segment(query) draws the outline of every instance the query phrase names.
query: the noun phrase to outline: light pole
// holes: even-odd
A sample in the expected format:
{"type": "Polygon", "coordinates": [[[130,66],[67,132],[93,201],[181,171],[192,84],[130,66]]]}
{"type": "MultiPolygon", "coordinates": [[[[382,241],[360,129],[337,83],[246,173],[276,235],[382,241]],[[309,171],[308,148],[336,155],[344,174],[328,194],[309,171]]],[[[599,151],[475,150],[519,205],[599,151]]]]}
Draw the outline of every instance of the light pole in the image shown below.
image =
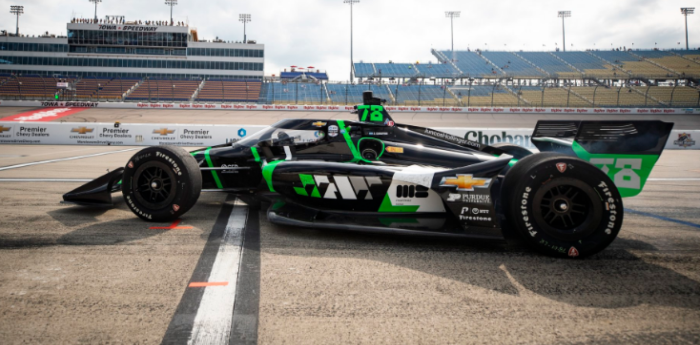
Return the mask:
{"type": "Polygon", "coordinates": [[[686,50],[689,50],[688,37],[688,31],[687,16],[690,14],[694,14],[694,7],[690,7],[686,8],[681,8],[681,13],[684,15],[685,19],[686,48],[686,50]]]}
{"type": "Polygon", "coordinates": [[[245,29],[246,23],[251,22],[251,15],[249,14],[239,14],[239,21],[243,23],[244,25],[244,38],[243,43],[247,43],[246,31],[245,29]]]}
{"type": "Polygon", "coordinates": [[[93,2],[95,5],[95,13],[94,17],[96,23],[97,21],[97,4],[102,2],[102,0],[89,0],[89,2],[93,2]]]}
{"type": "Polygon", "coordinates": [[[563,43],[563,49],[564,53],[566,51],[565,36],[565,27],[564,22],[565,18],[570,17],[571,17],[571,11],[559,11],[558,13],[558,17],[562,18],[562,23],[563,43]]]}
{"type": "Polygon", "coordinates": [[[23,14],[23,6],[21,6],[11,5],[11,9],[10,11],[11,13],[16,15],[17,16],[16,25],[16,36],[18,36],[18,19],[21,14],[23,14]]]}
{"type": "Polygon", "coordinates": [[[173,25],[173,16],[172,14],[173,10],[173,6],[177,5],[178,0],[165,0],[165,4],[170,6],[170,16],[171,20],[170,24],[173,25]]]}
{"type": "Polygon", "coordinates": [[[454,41],[453,36],[454,38],[453,31],[453,19],[455,18],[459,18],[460,16],[461,11],[446,11],[445,14],[447,18],[450,18],[451,24],[451,47],[453,58],[454,61],[454,41]]]}
{"type": "Polygon", "coordinates": [[[360,0],[343,0],[343,4],[344,3],[350,4],[350,16],[351,22],[350,20],[351,26],[351,42],[350,49],[351,47],[350,58],[350,83],[353,83],[354,78],[353,77],[353,9],[353,5],[360,2],[360,0]]]}

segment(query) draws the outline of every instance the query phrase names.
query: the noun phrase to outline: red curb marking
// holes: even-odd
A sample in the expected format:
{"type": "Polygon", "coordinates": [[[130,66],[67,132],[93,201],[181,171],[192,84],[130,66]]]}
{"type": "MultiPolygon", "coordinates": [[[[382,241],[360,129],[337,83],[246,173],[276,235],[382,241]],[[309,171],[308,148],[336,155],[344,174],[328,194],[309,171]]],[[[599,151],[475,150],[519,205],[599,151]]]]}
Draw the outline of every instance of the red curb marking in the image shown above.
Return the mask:
{"type": "Polygon", "coordinates": [[[150,227],[149,229],[192,229],[192,226],[176,226],[182,221],[179,219],[175,221],[169,226],[165,227],[150,227]]]}
{"type": "Polygon", "coordinates": [[[43,108],[30,111],[6,117],[0,119],[0,121],[14,121],[37,122],[48,122],[83,111],[90,108],[55,107],[51,107],[49,108],[43,108]]]}
{"type": "Polygon", "coordinates": [[[199,287],[218,286],[227,286],[228,284],[228,282],[192,282],[187,286],[190,287],[199,287]]]}

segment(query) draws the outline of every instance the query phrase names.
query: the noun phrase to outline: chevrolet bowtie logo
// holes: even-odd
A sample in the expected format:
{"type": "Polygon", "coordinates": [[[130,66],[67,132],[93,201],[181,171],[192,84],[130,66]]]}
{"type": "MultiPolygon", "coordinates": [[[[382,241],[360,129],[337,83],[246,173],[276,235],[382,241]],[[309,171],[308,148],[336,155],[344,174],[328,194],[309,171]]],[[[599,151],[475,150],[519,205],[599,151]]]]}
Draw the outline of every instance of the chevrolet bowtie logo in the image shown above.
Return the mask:
{"type": "Polygon", "coordinates": [[[166,136],[169,134],[175,133],[174,132],[174,130],[170,130],[166,128],[162,128],[158,130],[153,130],[153,134],[159,134],[162,136],[166,136]]]}
{"type": "Polygon", "coordinates": [[[82,127],[78,127],[80,128],[72,128],[71,132],[81,134],[92,133],[94,129],[92,128],[82,127]]]}
{"type": "Polygon", "coordinates": [[[0,126],[0,133],[3,133],[10,130],[12,128],[10,127],[5,127],[1,125],[0,126]]]}
{"type": "Polygon", "coordinates": [[[318,121],[311,124],[314,126],[317,127],[322,127],[326,125],[326,122],[318,121]]]}
{"type": "Polygon", "coordinates": [[[457,191],[474,191],[474,188],[488,188],[488,187],[492,179],[484,178],[474,178],[472,174],[459,174],[454,177],[443,177],[440,183],[440,187],[457,187],[457,191]]]}

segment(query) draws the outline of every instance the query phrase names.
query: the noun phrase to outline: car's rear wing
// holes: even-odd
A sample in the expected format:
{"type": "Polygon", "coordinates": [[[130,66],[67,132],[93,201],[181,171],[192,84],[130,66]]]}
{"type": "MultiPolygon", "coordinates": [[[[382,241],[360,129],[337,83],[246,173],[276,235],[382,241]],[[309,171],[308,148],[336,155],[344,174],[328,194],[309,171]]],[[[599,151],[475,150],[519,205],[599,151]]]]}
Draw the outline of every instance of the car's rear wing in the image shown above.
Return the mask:
{"type": "Polygon", "coordinates": [[[570,121],[542,120],[538,122],[531,138],[532,143],[541,151],[554,151],[576,156],[601,168],[614,182],[623,197],[630,197],[639,194],[664,148],[674,124],[657,120],[651,121],[638,120],[622,121],[570,121]]]}

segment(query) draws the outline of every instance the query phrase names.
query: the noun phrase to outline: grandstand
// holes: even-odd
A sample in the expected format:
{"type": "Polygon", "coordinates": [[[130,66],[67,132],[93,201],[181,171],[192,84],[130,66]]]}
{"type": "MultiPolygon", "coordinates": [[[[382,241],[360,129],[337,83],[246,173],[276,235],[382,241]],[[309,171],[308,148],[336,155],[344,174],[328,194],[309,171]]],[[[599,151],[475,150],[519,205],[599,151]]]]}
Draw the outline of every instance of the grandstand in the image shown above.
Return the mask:
{"type": "Polygon", "coordinates": [[[266,102],[270,104],[324,104],[328,103],[328,96],[326,91],[325,84],[305,83],[286,83],[272,82],[262,86],[267,88],[266,92],[266,102]]]}
{"type": "Polygon", "coordinates": [[[449,90],[443,86],[433,85],[394,85],[389,87],[389,89],[393,94],[396,104],[407,105],[430,106],[449,106],[458,105],[459,103],[449,90]]]}
{"type": "Polygon", "coordinates": [[[137,88],[126,97],[126,100],[133,101],[144,101],[155,102],[162,101],[187,102],[191,100],[202,82],[201,80],[170,80],[148,78],[140,82],[137,88]]]}
{"type": "Polygon", "coordinates": [[[501,75],[500,71],[496,70],[494,65],[493,65],[481,57],[478,53],[469,51],[454,51],[454,57],[451,51],[440,51],[442,52],[433,51],[433,53],[441,62],[452,61],[458,69],[462,72],[460,75],[475,78],[494,78],[501,75]]]}
{"type": "Polygon", "coordinates": [[[220,79],[210,79],[205,81],[202,89],[198,92],[195,100],[199,102],[257,102],[261,91],[262,83],[257,80],[242,80],[220,79]]]}
{"type": "Polygon", "coordinates": [[[332,104],[342,105],[347,104],[357,104],[362,103],[362,93],[365,91],[373,91],[375,97],[387,100],[390,104],[394,102],[393,96],[386,85],[372,85],[334,84],[330,83],[325,85],[329,95],[332,104]]]}
{"type": "Polygon", "coordinates": [[[418,76],[426,78],[455,78],[460,75],[459,71],[450,64],[446,63],[442,63],[436,64],[429,63],[427,64],[417,64],[415,65],[418,71],[418,76]]]}
{"type": "Polygon", "coordinates": [[[354,63],[354,71],[355,71],[354,75],[359,78],[364,78],[373,77],[376,73],[373,64],[369,63],[354,63]]]}
{"type": "Polygon", "coordinates": [[[406,78],[415,77],[418,73],[416,68],[413,64],[403,63],[373,63],[374,67],[376,71],[375,76],[382,77],[386,76],[390,78],[406,78]]]}
{"type": "Polygon", "coordinates": [[[694,61],[679,55],[666,51],[635,51],[634,53],[641,56],[651,62],[665,67],[669,69],[673,72],[682,76],[689,75],[693,75],[697,76],[700,75],[700,63],[695,63],[694,61]]]}
{"type": "Polygon", "coordinates": [[[4,98],[17,99],[52,99],[57,91],[56,87],[58,82],[74,83],[75,77],[70,76],[50,77],[38,75],[23,75],[19,76],[4,77],[5,79],[0,86],[0,96],[4,98]]]}
{"type": "Polygon", "coordinates": [[[514,54],[509,52],[495,52],[483,51],[482,56],[500,68],[507,76],[518,76],[524,78],[542,78],[548,76],[536,68],[535,66],[531,65],[521,58],[514,54]]]}
{"type": "Polygon", "coordinates": [[[547,52],[518,52],[517,54],[523,58],[537,66],[542,70],[548,73],[552,76],[558,76],[562,78],[571,78],[580,77],[580,73],[568,64],[554,55],[547,52]]]}
{"type": "Polygon", "coordinates": [[[495,85],[491,86],[485,85],[476,85],[468,86],[454,86],[449,88],[463,106],[523,106],[525,105],[508,87],[500,85],[495,85]]]}
{"type": "Polygon", "coordinates": [[[651,79],[665,78],[669,77],[673,78],[677,74],[644,60],[644,58],[632,52],[624,51],[596,51],[590,53],[604,60],[608,63],[615,65],[627,72],[632,76],[642,76],[651,79]]]}

